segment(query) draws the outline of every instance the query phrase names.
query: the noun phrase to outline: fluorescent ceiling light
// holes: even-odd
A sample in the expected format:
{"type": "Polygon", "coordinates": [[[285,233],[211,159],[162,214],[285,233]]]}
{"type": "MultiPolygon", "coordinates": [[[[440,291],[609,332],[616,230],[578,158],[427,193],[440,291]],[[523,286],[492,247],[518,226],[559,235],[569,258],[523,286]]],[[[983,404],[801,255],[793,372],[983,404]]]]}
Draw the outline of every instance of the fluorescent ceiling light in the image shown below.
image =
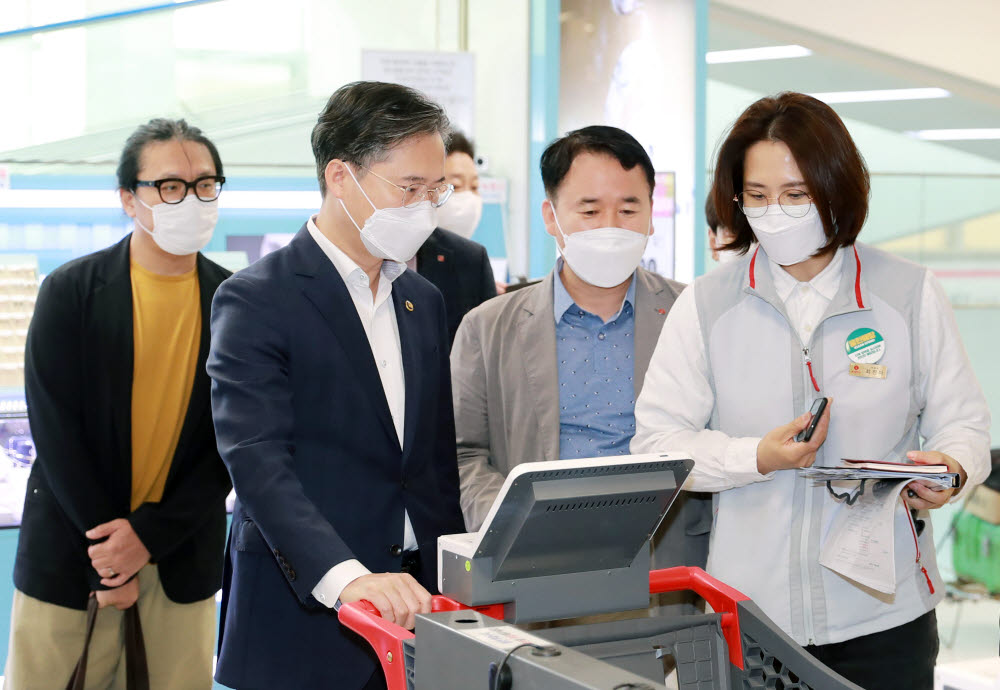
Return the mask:
{"type": "Polygon", "coordinates": [[[829,104],[842,103],[877,102],[891,101],[937,99],[951,97],[951,92],[941,88],[906,88],[902,89],[893,89],[850,91],[815,93],[808,94],[829,104]]]}
{"type": "MultiPolygon", "coordinates": [[[[117,191],[99,190],[7,189],[0,191],[0,208],[27,208],[52,209],[59,208],[120,209],[121,206],[117,191]]],[[[219,198],[219,207],[223,209],[251,209],[314,210],[320,207],[322,199],[318,191],[224,191],[219,198]]]]}
{"type": "Polygon", "coordinates": [[[1000,128],[975,128],[973,129],[943,129],[910,131],[906,132],[907,135],[918,139],[934,141],[982,140],[995,140],[1000,139],[1000,128]]]}
{"type": "Polygon", "coordinates": [[[708,64],[715,64],[758,61],[780,59],[806,57],[812,55],[812,51],[800,45],[784,45],[745,49],[714,51],[707,52],[705,57],[708,64]]]}
{"type": "Polygon", "coordinates": [[[223,209],[228,208],[237,209],[274,209],[297,210],[318,210],[322,203],[322,197],[319,191],[269,191],[265,192],[249,191],[224,191],[219,198],[219,207],[223,209]]]}
{"type": "Polygon", "coordinates": [[[0,191],[0,208],[46,208],[51,209],[62,208],[81,209],[85,208],[96,209],[121,209],[121,204],[116,191],[106,190],[70,190],[40,189],[6,189],[0,191]]]}

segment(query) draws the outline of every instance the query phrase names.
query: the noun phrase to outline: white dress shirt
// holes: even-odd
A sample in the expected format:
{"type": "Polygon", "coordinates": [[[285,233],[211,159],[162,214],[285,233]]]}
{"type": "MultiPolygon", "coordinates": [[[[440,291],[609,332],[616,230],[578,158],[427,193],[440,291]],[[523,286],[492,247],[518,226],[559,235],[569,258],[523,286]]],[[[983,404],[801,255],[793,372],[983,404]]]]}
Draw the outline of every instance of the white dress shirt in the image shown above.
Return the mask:
{"type": "MultiPolygon", "coordinates": [[[[761,437],[733,438],[720,431],[706,429],[715,405],[706,349],[696,305],[697,282],[682,292],[668,314],[650,364],[645,385],[636,405],[637,432],[629,449],[634,453],[656,452],[668,448],[685,449],[699,464],[684,487],[689,490],[716,492],[773,478],[757,472],[757,450],[761,437]]],[[[971,444],[966,434],[945,425],[943,420],[954,418],[958,397],[952,392],[979,388],[964,349],[953,340],[958,330],[948,299],[939,282],[932,276],[924,281],[919,318],[921,326],[920,357],[922,362],[933,362],[919,382],[927,400],[919,422],[925,448],[950,455],[960,462],[971,444]]],[[[838,250],[829,266],[807,283],[799,283],[778,264],[768,261],[777,295],[783,300],[791,325],[806,344],[837,291],[843,270],[844,252],[853,250],[845,248],[838,250]]],[[[967,486],[982,482],[990,468],[962,464],[968,475],[967,486]]],[[[965,412],[981,428],[989,428],[989,410],[983,405],[965,412]]]]}
{"type": "Polygon", "coordinates": [[[768,258],[768,263],[777,295],[783,302],[791,325],[797,332],[803,344],[809,343],[813,332],[838,290],[842,275],[843,263],[843,250],[838,250],[829,264],[809,282],[799,282],[780,265],[768,258]]]}
{"type": "MultiPolygon", "coordinates": [[[[315,216],[306,222],[309,233],[333,264],[347,287],[365,331],[378,371],[400,446],[404,437],[405,399],[405,382],[398,325],[391,296],[392,284],[406,269],[406,264],[384,260],[376,293],[373,299],[368,274],[322,233],[315,222],[315,216]]],[[[346,586],[359,577],[370,574],[369,570],[356,559],[350,559],[332,567],[312,590],[312,594],[318,601],[331,608],[338,605],[340,594],[346,586]]],[[[417,543],[408,514],[404,510],[404,523],[402,530],[404,550],[416,550],[417,543]]]]}

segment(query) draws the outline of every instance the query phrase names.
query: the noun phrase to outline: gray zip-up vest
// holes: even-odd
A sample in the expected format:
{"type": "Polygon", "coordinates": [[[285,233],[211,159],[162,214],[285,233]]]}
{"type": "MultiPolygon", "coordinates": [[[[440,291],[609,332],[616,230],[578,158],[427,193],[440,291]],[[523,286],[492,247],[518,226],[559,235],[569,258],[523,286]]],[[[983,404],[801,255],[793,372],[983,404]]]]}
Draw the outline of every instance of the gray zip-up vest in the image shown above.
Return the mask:
{"type": "MultiPolygon", "coordinates": [[[[919,362],[919,315],[926,268],[860,244],[844,249],[840,288],[808,342],[803,343],[789,321],[782,301],[777,295],[763,248],[734,264],[720,268],[695,281],[695,297],[716,400],[709,427],[733,437],[758,437],[807,411],[814,397],[834,397],[829,435],[818,453],[815,465],[839,465],[841,458],[899,459],[909,450],[919,450],[918,419],[924,405],[918,384],[925,363],[919,362]],[[887,367],[886,379],[852,377],[845,343],[857,329],[875,329],[884,339],[885,352],[879,363],[887,367]]],[[[707,571],[751,597],[785,631],[801,644],[829,644],[896,627],[932,609],[943,596],[944,588],[937,569],[930,521],[926,514],[917,515],[924,528],[917,539],[903,503],[898,502],[894,518],[896,595],[885,595],[840,576],[819,564],[820,549],[836,511],[841,507],[822,484],[815,484],[790,470],[775,472],[773,479],[717,493],[707,571]]]]}

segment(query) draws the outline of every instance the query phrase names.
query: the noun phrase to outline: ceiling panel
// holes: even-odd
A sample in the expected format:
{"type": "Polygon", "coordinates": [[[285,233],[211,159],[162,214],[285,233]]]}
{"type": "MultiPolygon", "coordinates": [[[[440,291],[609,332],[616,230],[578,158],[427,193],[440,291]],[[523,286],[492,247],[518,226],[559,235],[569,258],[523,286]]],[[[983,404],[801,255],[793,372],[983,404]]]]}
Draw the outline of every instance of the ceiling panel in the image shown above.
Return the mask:
{"type": "MultiPolygon", "coordinates": [[[[787,90],[809,93],[840,91],[936,87],[952,91],[952,97],[944,99],[834,104],[841,116],[897,132],[928,129],[969,128],[1000,128],[1000,89],[913,63],[877,53],[867,48],[805,32],[801,28],[782,24],[773,18],[732,11],[721,3],[713,3],[710,16],[708,45],[710,50],[729,50],[797,43],[815,51],[810,57],[738,63],[712,64],[708,66],[708,78],[758,93],[771,94],[787,90]]],[[[937,142],[947,147],[1000,161],[1000,141],[937,142]]]]}

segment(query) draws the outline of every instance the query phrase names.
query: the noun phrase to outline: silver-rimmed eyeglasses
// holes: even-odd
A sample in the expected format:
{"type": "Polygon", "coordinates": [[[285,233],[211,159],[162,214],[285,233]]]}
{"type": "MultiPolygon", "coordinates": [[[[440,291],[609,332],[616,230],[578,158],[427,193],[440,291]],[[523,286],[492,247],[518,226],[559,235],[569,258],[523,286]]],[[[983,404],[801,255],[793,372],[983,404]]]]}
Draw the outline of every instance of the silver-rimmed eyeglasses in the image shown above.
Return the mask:
{"type": "Polygon", "coordinates": [[[454,185],[446,183],[432,188],[425,184],[413,184],[406,186],[396,184],[367,168],[359,166],[379,179],[393,186],[402,191],[401,207],[410,207],[414,206],[425,200],[429,200],[434,207],[440,207],[449,199],[454,190],[454,185]]]}
{"type": "Polygon", "coordinates": [[[789,216],[797,218],[804,217],[810,210],[812,203],[812,198],[807,192],[797,189],[787,189],[780,193],[776,199],[768,197],[763,192],[752,190],[744,191],[734,196],[734,200],[746,216],[752,218],[758,218],[764,215],[771,203],[777,202],[783,212],[789,216]]]}

